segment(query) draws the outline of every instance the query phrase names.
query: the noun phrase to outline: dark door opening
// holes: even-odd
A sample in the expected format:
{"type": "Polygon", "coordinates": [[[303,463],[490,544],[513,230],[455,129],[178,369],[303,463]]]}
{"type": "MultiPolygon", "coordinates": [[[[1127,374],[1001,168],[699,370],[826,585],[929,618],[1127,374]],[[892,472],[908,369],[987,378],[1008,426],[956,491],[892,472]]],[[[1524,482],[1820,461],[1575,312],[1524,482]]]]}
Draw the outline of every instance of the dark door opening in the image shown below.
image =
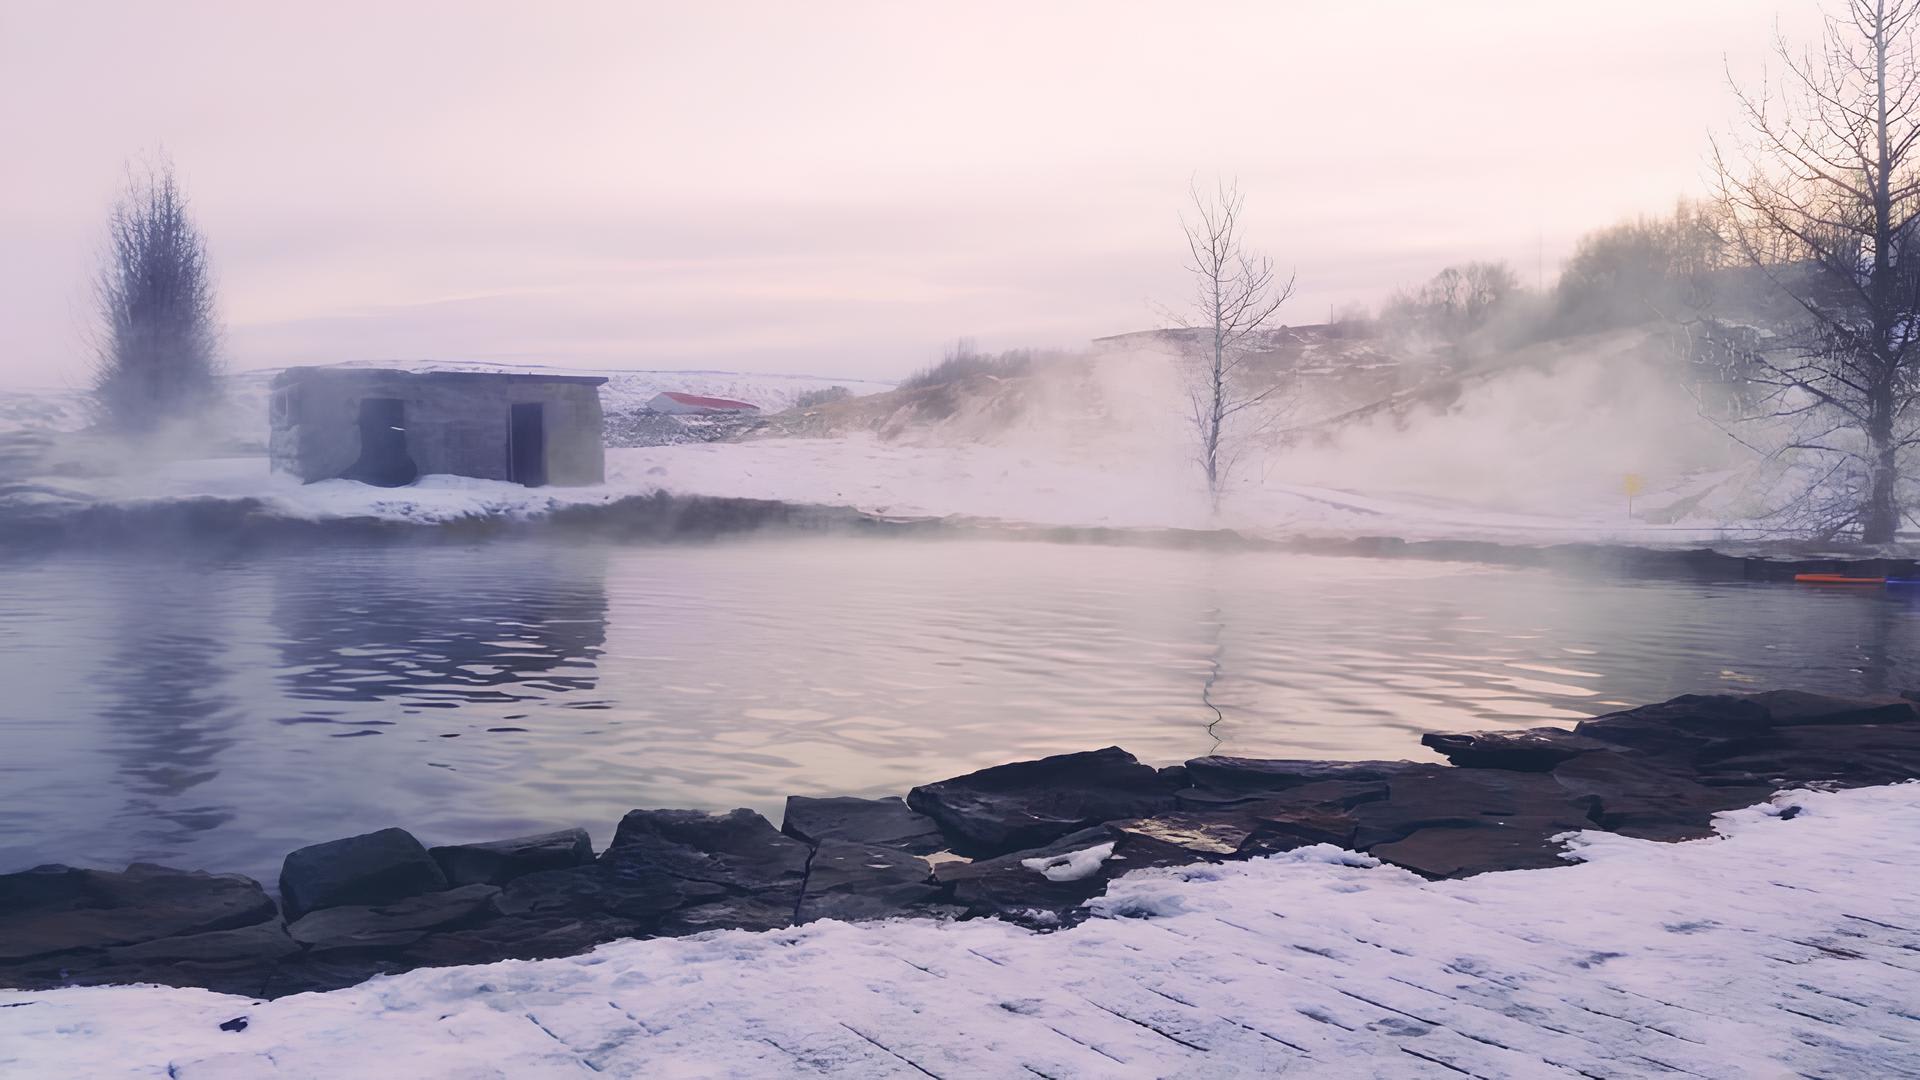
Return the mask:
{"type": "Polygon", "coordinates": [[[404,401],[392,398],[364,398],[359,405],[360,457],[343,477],[374,485],[391,487],[408,485],[418,478],[418,469],[407,451],[404,401]]]}
{"type": "Polygon", "coordinates": [[[539,403],[511,405],[508,479],[526,486],[542,486],[547,483],[546,442],[544,427],[544,406],[539,403]]]}

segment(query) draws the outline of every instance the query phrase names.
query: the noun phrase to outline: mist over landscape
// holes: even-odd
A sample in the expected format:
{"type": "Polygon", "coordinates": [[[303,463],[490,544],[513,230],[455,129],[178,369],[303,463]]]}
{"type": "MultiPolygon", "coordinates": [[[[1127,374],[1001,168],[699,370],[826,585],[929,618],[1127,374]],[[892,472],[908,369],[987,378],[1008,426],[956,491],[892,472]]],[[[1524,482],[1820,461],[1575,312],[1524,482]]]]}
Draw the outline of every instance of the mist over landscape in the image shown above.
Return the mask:
{"type": "MultiPolygon", "coordinates": [[[[156,38],[203,50],[226,34],[259,46],[229,60],[254,91],[235,99],[206,74],[152,80],[129,111],[74,94],[65,125],[19,111],[6,121],[26,167],[9,173],[11,304],[0,345],[0,426],[72,432],[94,425],[93,269],[102,255],[101,211],[129,178],[165,162],[206,239],[224,391],[207,438],[224,454],[265,445],[265,383],[287,364],[489,365],[610,375],[608,438],[615,447],[689,438],[644,408],[659,390],[714,392],[778,414],[809,388],[880,392],[958,350],[1037,357],[1009,387],[950,368],[951,417],[887,397],[773,432],[875,432],[884,445],[1017,446],[1070,469],[1086,459],[1138,475],[1169,512],[1156,524],[1191,524],[1184,346],[1144,343],[1137,332],[1177,320],[1188,289],[1180,224],[1194,193],[1229,180],[1245,204],[1238,243],[1283,267],[1295,289],[1248,340],[1258,380],[1291,383],[1240,420],[1260,429],[1231,483],[1268,490],[1205,508],[1264,531],[1310,523],[1275,483],[1559,518],[1631,529],[1624,486],[1646,487],[1658,519],[1758,537],[1841,528],[1804,508],[1804,487],[1824,471],[1780,424],[1750,420],[1701,358],[1712,329],[1754,326],[1753,309],[1779,314],[1722,236],[1681,256],[1642,222],[1711,233],[1712,136],[1739,123],[1728,81],[1764,78],[1772,30],[1796,48],[1818,35],[1818,11],[1782,9],[1773,28],[1734,5],[1650,6],[1636,18],[1514,12],[1511,5],[1475,4],[1378,20],[1325,10],[1221,12],[1246,29],[1204,84],[1180,78],[1179,43],[1204,32],[1134,11],[1089,23],[1066,8],[1026,16],[1018,43],[997,42],[998,78],[970,79],[955,69],[990,19],[925,27],[845,14],[793,32],[816,45],[806,61],[753,46],[727,50],[722,71],[623,63],[624,49],[704,42],[719,30],[696,17],[607,8],[568,25],[466,19],[381,97],[378,79],[342,85],[307,66],[324,53],[382,67],[426,10],[402,13],[393,38],[338,40],[338,54],[296,47],[291,23],[203,10],[113,28],[100,47],[127,55],[126,79],[155,62],[132,43],[156,38]],[[1330,79],[1349,90],[1355,115],[1395,102],[1393,86],[1422,86],[1418,108],[1454,122],[1409,126],[1386,152],[1366,130],[1290,104],[1330,79]],[[1472,314],[1434,308],[1436,282],[1476,266],[1506,275],[1472,314]],[[1339,56],[1301,44],[1366,35],[1397,80],[1369,80],[1339,56]],[[260,170],[292,139],[302,168],[266,181],[260,170]],[[899,62],[933,33],[944,42],[931,65],[899,62]],[[408,123],[434,131],[433,149],[401,148],[408,123]],[[366,116],[304,131],[294,117],[366,116]],[[692,85],[715,120],[702,123],[683,100],[692,85]],[[861,47],[893,32],[903,44],[882,52],[861,47]]],[[[71,75],[41,68],[57,50],[20,48],[81,33],[87,19],[32,5],[11,13],[12,77],[42,94],[71,75]]],[[[228,494],[231,484],[172,468],[162,491],[228,494]]],[[[151,464],[151,455],[68,449],[58,458],[151,464]]],[[[1029,499],[1013,498],[989,515],[1018,518],[1029,499]]]]}
{"type": "Polygon", "coordinates": [[[0,790],[0,1077],[1534,1077],[1920,1076],[1912,874],[1920,833],[1920,0],[1377,3],[725,4],[0,3],[0,790]]]}

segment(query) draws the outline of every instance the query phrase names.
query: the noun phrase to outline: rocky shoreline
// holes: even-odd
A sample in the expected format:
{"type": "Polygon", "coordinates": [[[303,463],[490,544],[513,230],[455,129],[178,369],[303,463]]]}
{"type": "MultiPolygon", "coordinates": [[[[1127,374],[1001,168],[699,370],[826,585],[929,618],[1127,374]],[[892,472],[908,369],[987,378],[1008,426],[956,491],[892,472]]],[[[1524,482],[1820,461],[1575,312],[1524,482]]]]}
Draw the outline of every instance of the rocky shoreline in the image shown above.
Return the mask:
{"type": "Polygon", "coordinates": [[[983,539],[1195,550],[1242,551],[1471,563],[1575,573],[1700,580],[1790,581],[1802,572],[1874,577],[1920,578],[1920,559],[1910,544],[1882,549],[1782,541],[1721,543],[1712,547],[1644,546],[1614,542],[1523,543],[1459,539],[1410,540],[1392,536],[1253,536],[1227,529],[1142,528],[1045,526],[967,517],[906,517],[870,513],[848,507],[762,499],[654,493],[554,506],[534,512],[501,512],[419,521],[377,516],[298,516],[256,497],[202,496],[81,504],[33,499],[0,481],[0,549],[23,554],[96,550],[181,550],[233,552],[344,543],[391,544],[472,543],[499,540],[551,539],[626,543],[697,541],[771,533],[983,539]]]}
{"type": "Polygon", "coordinates": [[[1688,696],[1583,722],[1575,727],[1424,736],[1448,762],[1264,760],[1211,756],[1156,770],[1116,747],[1002,765],[916,788],[903,798],[789,798],[781,829],[751,811],[632,810],[597,856],[582,829],[491,843],[427,847],[399,828],[308,846],[286,856],[276,901],[253,879],[137,863],[118,873],[53,865],[0,876],[0,987],[22,989],[151,982],[267,998],[352,985],[374,975],[427,967],[573,955],[618,938],[683,935],[722,928],[769,930],[822,919],[995,917],[1044,930],[1073,924],[1113,877],[1133,869],[1241,859],[1319,844],[1337,845],[1434,879],[1565,865],[1555,836],[1587,828],[1665,842],[1709,837],[1714,813],[1763,802],[1781,787],[1863,787],[1920,778],[1920,693],[1859,701],[1780,690],[1752,695],[1688,696]]]}

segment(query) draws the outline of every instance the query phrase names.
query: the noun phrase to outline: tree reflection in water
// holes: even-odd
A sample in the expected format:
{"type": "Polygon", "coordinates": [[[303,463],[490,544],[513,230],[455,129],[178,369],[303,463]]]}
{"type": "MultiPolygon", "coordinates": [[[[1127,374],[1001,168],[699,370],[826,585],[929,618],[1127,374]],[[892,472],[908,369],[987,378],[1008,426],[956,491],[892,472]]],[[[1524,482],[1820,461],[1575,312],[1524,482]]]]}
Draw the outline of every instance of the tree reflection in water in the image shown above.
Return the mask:
{"type": "Polygon", "coordinates": [[[234,744],[243,718],[241,704],[231,696],[223,668],[232,631],[234,594],[211,586],[209,566],[193,565],[146,573],[115,575],[107,606],[109,611],[108,660],[98,672],[100,749],[116,762],[121,800],[116,825],[140,837],[137,847],[159,858],[179,849],[194,833],[216,829],[234,818],[236,808],[196,791],[219,776],[219,757],[234,744]]]}

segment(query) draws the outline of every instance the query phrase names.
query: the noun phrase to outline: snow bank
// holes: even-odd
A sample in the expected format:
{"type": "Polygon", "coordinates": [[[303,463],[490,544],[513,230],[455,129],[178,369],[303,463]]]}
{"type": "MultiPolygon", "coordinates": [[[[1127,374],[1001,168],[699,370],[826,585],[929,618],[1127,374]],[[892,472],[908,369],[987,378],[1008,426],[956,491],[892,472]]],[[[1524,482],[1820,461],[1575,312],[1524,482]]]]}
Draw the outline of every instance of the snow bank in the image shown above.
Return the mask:
{"type": "MultiPolygon", "coordinates": [[[[1216,515],[1193,466],[1178,454],[1116,458],[1097,453],[1064,453],[985,444],[914,445],[858,434],[836,439],[789,439],[609,450],[610,479],[616,483],[646,482],[674,493],[775,499],[850,507],[880,514],[971,517],[1041,525],[1129,528],[1231,529],[1259,536],[1394,536],[1409,540],[1450,539],[1520,543],[1615,542],[1639,545],[1690,545],[1750,537],[1751,532],[1704,522],[1659,525],[1626,517],[1621,504],[1576,493],[1527,513],[1462,500],[1281,482],[1249,470],[1231,483],[1216,515]]],[[[1650,506],[1661,497],[1649,493],[1642,503],[1650,506]]]]}
{"type": "Polygon", "coordinates": [[[1240,864],[1140,872],[1119,880],[1081,928],[1043,936],[997,922],[817,923],[797,930],[616,943],[575,959],[416,971],[336,992],[260,1003],[193,990],[130,987],[0,994],[0,1073],[10,1076],[277,1077],[873,1076],[1230,1077],[1286,1073],[1310,1077],[1664,1075],[1715,1077],[1920,1075],[1920,927],[1919,923],[1920,783],[1836,793],[1797,792],[1721,818],[1722,839],[1671,845],[1584,833],[1573,844],[1582,865],[1437,883],[1322,847],[1240,864]]]}
{"type": "MultiPolygon", "coordinates": [[[[291,519],[316,521],[341,518],[366,518],[421,525],[436,525],[483,517],[537,517],[568,506],[609,503],[629,494],[645,494],[657,489],[653,484],[609,484],[577,488],[529,488],[513,483],[447,475],[427,475],[407,487],[383,488],[343,479],[304,484],[289,476],[272,472],[266,459],[241,457],[174,462],[103,476],[76,478],[50,478],[37,482],[34,507],[64,505],[75,509],[100,502],[132,507],[167,501],[204,498],[258,500],[268,513],[291,519]]],[[[10,496],[0,500],[0,509],[23,502],[10,496]]]]}
{"type": "Polygon", "coordinates": [[[1527,545],[1573,542],[1610,542],[1644,547],[1705,545],[1753,539],[1751,531],[1708,524],[1655,525],[1623,519],[1613,508],[1571,505],[1528,513],[1420,497],[1246,479],[1229,490],[1217,514],[1189,469],[1175,460],[1157,469],[1093,457],[1051,458],[991,445],[924,446],[893,443],[861,434],[836,439],[789,439],[608,449],[608,482],[588,487],[529,489],[509,482],[431,475],[406,488],[380,488],[342,479],[305,485],[270,470],[265,459],[248,457],[166,462],[103,476],[38,478],[28,487],[0,496],[0,511],[76,508],[102,502],[131,506],[184,498],[254,499],[274,515],[303,521],[361,517],[426,526],[496,516],[533,518],[564,507],[608,504],[625,497],[656,493],[765,499],[800,505],[843,507],[884,516],[954,518],[1024,525],[1142,529],[1228,529],[1264,538],[1390,536],[1410,540],[1468,540],[1527,545]]]}

